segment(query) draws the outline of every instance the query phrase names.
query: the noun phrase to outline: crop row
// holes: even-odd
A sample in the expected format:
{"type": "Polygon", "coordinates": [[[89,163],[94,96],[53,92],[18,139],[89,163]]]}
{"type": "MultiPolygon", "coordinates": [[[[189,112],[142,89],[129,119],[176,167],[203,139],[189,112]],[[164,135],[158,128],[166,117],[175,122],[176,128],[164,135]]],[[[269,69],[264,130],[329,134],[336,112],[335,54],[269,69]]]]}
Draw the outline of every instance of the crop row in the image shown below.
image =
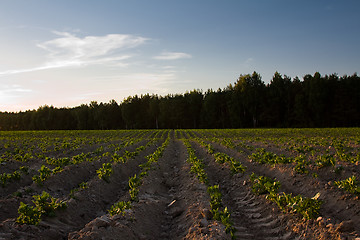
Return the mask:
{"type": "Polygon", "coordinates": [[[128,183],[129,189],[130,201],[120,201],[113,204],[108,211],[111,216],[118,214],[124,214],[126,209],[131,209],[131,203],[138,200],[139,187],[140,187],[142,183],[142,179],[147,175],[148,175],[148,171],[151,170],[151,165],[156,162],[157,162],[160,157],[162,156],[164,151],[169,143],[170,139],[170,134],[168,134],[168,136],[161,146],[156,149],[152,154],[150,154],[145,157],[148,161],[144,164],[140,164],[141,171],[139,175],[135,174],[134,176],[130,177],[128,183]]]}
{"type": "MultiPolygon", "coordinates": [[[[11,160],[22,162],[26,162],[32,159],[37,158],[42,159],[46,157],[51,157],[55,155],[67,155],[72,152],[89,148],[89,146],[108,145],[115,144],[121,141],[125,141],[131,139],[141,139],[147,135],[158,135],[162,132],[143,130],[137,131],[114,131],[102,132],[101,136],[99,132],[89,131],[81,132],[77,132],[78,134],[73,133],[77,131],[49,132],[19,132],[18,135],[6,134],[5,133],[1,134],[0,143],[1,143],[0,152],[0,162],[5,162],[11,160]]],[[[150,138],[154,138],[157,136],[153,136],[150,138]]]]}
{"type": "Polygon", "coordinates": [[[202,160],[197,157],[194,150],[191,145],[187,140],[184,140],[184,143],[187,148],[188,153],[188,157],[187,162],[191,163],[191,171],[196,175],[200,182],[204,183],[207,187],[207,190],[210,196],[210,210],[212,214],[213,219],[221,222],[224,224],[226,233],[230,233],[231,236],[234,240],[235,236],[235,229],[231,220],[231,215],[227,207],[224,207],[222,201],[222,196],[218,185],[210,186],[204,167],[202,160]]]}
{"type": "MultiPolygon", "coordinates": [[[[39,169],[35,173],[32,178],[34,182],[40,184],[44,181],[49,177],[53,175],[62,171],[66,166],[79,164],[85,161],[91,162],[107,158],[109,156],[111,156],[113,161],[125,161],[136,156],[140,149],[138,149],[134,152],[130,152],[126,150],[121,159],[118,153],[124,148],[132,145],[140,141],[144,138],[140,137],[138,138],[126,138],[122,140],[120,144],[114,144],[106,145],[102,145],[96,148],[92,151],[86,153],[82,152],[78,154],[72,156],[60,157],[50,157],[39,154],[37,155],[38,159],[42,159],[43,163],[39,169]]],[[[6,183],[14,180],[20,180],[20,173],[17,169],[16,171],[9,173],[1,173],[1,179],[3,188],[6,184],[6,183]]],[[[35,172],[33,168],[25,163],[18,168],[24,172],[29,173],[29,167],[31,172],[35,172]]],[[[163,131],[153,131],[155,132],[151,135],[155,138],[151,138],[148,144],[152,143],[158,135],[163,133],[163,131]]],[[[140,148],[147,147],[142,145],[140,148]]]]}
{"type": "MultiPolygon", "coordinates": [[[[245,141],[239,141],[234,138],[224,137],[226,138],[220,138],[212,136],[207,138],[195,138],[211,155],[213,150],[210,143],[206,143],[203,139],[208,139],[208,142],[216,142],[228,148],[236,149],[239,152],[246,155],[249,160],[262,164],[268,164],[273,167],[279,164],[291,164],[293,167],[293,171],[299,174],[308,174],[312,169],[312,175],[315,179],[319,176],[317,172],[319,169],[330,167],[331,172],[335,173],[335,178],[341,178],[342,172],[345,171],[346,164],[354,164],[358,165],[360,157],[360,153],[352,152],[347,152],[353,148],[344,147],[344,144],[338,140],[334,140],[332,145],[335,150],[334,154],[327,151],[323,154],[315,154],[314,151],[308,152],[297,151],[296,153],[286,153],[288,156],[284,154],[276,154],[262,147],[254,147],[243,142],[245,141]],[[244,148],[251,153],[247,154],[242,150],[239,147],[244,148]],[[236,144],[233,142],[235,141],[239,142],[236,144]],[[348,156],[357,156],[352,158],[348,156]]],[[[351,193],[359,194],[355,189],[359,186],[359,184],[355,175],[349,176],[349,178],[332,182],[334,185],[351,193]],[[344,187],[345,183],[349,184],[350,181],[352,187],[344,187]]],[[[218,161],[222,162],[227,156],[221,157],[222,153],[219,153],[218,161]]],[[[316,152],[320,152],[319,148],[316,152]]]]}
{"type": "MultiPolygon", "coordinates": [[[[24,199],[26,203],[20,202],[18,213],[17,222],[21,224],[37,224],[41,220],[43,216],[50,216],[54,215],[56,209],[63,208],[67,205],[66,199],[72,199],[76,200],[79,195],[83,195],[81,192],[94,185],[93,182],[95,174],[101,179],[108,180],[112,170],[112,165],[120,163],[124,163],[131,159],[133,159],[141,152],[164,136],[164,133],[169,133],[169,131],[153,131],[147,138],[127,138],[116,144],[101,145],[86,153],[82,153],[67,157],[46,157],[42,159],[43,163],[37,171],[28,163],[23,164],[19,169],[11,173],[3,173],[1,175],[5,188],[8,182],[21,181],[21,176],[29,173],[34,174],[31,178],[36,185],[20,185],[20,189],[4,202],[10,202],[15,196],[16,201],[24,199]],[[49,184],[45,184],[47,179],[52,178],[52,182],[56,181],[56,175],[66,170],[65,176],[76,174],[74,166],[90,161],[92,166],[97,166],[102,163],[103,165],[94,172],[89,175],[90,181],[74,182],[74,187],[70,189],[68,195],[63,190],[59,192],[55,190],[53,193],[62,198],[57,199],[53,197],[48,193],[40,189],[48,189],[49,184]],[[145,145],[143,144],[136,148],[134,152],[124,148],[126,148],[141,141],[147,142],[145,145]],[[40,193],[32,196],[32,204],[29,200],[29,194],[35,191],[40,193]],[[43,204],[39,204],[38,198],[42,200],[43,204]],[[62,203],[60,207],[55,204],[62,203]]],[[[28,184],[28,180],[20,182],[22,184],[28,184]]],[[[68,189],[70,183],[66,183],[68,189]]]]}
{"type": "Polygon", "coordinates": [[[38,224],[44,216],[52,216],[61,208],[65,208],[69,202],[84,201],[86,194],[94,192],[94,186],[112,189],[113,182],[120,185],[125,181],[114,181],[119,175],[122,164],[133,163],[140,172],[132,171],[127,178],[129,201],[114,201],[125,198],[120,189],[117,196],[102,206],[102,211],[106,207],[110,215],[120,214],[132,207],[132,203],[138,200],[139,189],[155,162],[161,157],[171,137],[181,139],[186,146],[188,155],[187,162],[191,165],[190,169],[200,182],[205,184],[210,197],[210,205],[213,218],[223,223],[230,234],[235,237],[235,229],[229,209],[233,210],[233,206],[224,204],[228,199],[223,197],[221,193],[228,193],[218,181],[213,181],[215,165],[230,171],[229,179],[242,179],[238,184],[252,183],[252,189],[255,194],[261,195],[278,206],[283,212],[300,214],[304,219],[316,218],[321,211],[325,212],[323,206],[329,201],[323,196],[330,192],[350,207],[354,205],[352,201],[360,196],[360,173],[358,168],[360,157],[360,130],[323,130],[264,130],[177,130],[173,133],[168,130],[150,130],[95,132],[67,132],[48,132],[29,133],[25,132],[0,134],[0,187],[3,191],[1,196],[4,203],[14,201],[18,207],[17,222],[21,224],[38,224]],[[67,176],[77,175],[77,171],[84,171],[75,181],[64,186],[59,189],[48,187],[67,176]],[[146,156],[146,162],[141,156],[140,164],[131,160],[136,159],[141,154],[156,142],[164,142],[154,152],[146,156]],[[209,167],[208,160],[218,163],[209,167]],[[199,158],[200,154],[206,155],[205,161],[199,158]],[[196,152],[194,146],[205,151],[196,152]],[[348,194],[341,199],[343,193],[348,194]],[[307,185],[312,191],[307,191],[307,185]],[[215,182],[214,186],[209,184],[215,182]]]}
{"type": "Polygon", "coordinates": [[[250,179],[253,185],[252,186],[253,192],[257,194],[266,194],[266,198],[271,201],[276,203],[280,209],[286,212],[294,213],[298,213],[302,215],[304,219],[312,219],[318,216],[322,201],[318,200],[321,194],[317,193],[314,197],[310,198],[305,198],[300,195],[294,196],[290,193],[288,194],[284,192],[280,193],[278,191],[281,185],[279,181],[274,180],[265,176],[258,176],[252,172],[250,179]]]}
{"type": "MultiPolygon", "coordinates": [[[[273,181],[266,177],[262,176],[258,177],[253,173],[250,179],[253,184],[253,189],[255,193],[260,194],[268,193],[267,198],[268,199],[276,203],[281,210],[302,214],[305,219],[315,218],[319,214],[319,210],[322,202],[318,200],[319,194],[312,198],[305,198],[300,195],[293,197],[291,193],[287,194],[283,192],[281,194],[277,193],[281,183],[273,181]]],[[[293,162],[297,163],[294,169],[296,172],[303,173],[308,171],[302,166],[310,163],[303,154],[294,158],[286,157],[283,155],[279,156],[273,153],[265,151],[262,147],[261,149],[256,149],[256,152],[248,156],[249,159],[262,164],[270,164],[270,165],[291,163],[293,162]]],[[[233,158],[222,152],[217,152],[212,145],[197,137],[196,140],[201,146],[205,148],[207,152],[213,156],[216,162],[222,164],[226,162],[229,163],[232,174],[239,172],[244,172],[246,168],[233,158]],[[234,167],[234,162],[238,163],[239,168],[234,167]],[[240,169],[237,172],[236,169],[240,169]]],[[[342,181],[335,181],[335,185],[348,191],[349,192],[358,194],[360,190],[359,183],[354,176],[342,181]]],[[[330,155],[319,155],[315,164],[320,168],[326,166],[331,166],[335,165],[333,159],[328,156],[330,155]]],[[[232,141],[225,138],[226,139],[219,140],[215,138],[211,139],[229,148],[236,148],[232,141]]]]}
{"type": "Polygon", "coordinates": [[[214,147],[210,144],[212,143],[206,143],[201,139],[197,138],[196,140],[201,146],[205,147],[208,153],[212,155],[217,163],[223,164],[227,163],[229,166],[232,173],[232,174],[241,173],[245,172],[246,168],[240,162],[226,154],[226,153],[215,151],[214,147]]]}

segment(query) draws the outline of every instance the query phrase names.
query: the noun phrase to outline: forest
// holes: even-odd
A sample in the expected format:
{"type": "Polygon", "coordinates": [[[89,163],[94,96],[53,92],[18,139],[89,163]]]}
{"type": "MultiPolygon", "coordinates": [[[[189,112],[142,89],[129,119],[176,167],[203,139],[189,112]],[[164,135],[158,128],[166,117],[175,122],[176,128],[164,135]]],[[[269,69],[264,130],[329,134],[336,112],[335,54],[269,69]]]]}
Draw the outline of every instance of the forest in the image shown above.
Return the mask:
{"type": "Polygon", "coordinates": [[[46,105],[34,110],[15,112],[0,112],[0,130],[62,130],[71,129],[75,130],[94,129],[176,129],[219,128],[264,128],[313,127],[360,127],[360,78],[357,74],[340,76],[334,74],[322,76],[318,71],[314,75],[306,74],[301,81],[298,77],[292,78],[276,72],[269,83],[265,84],[261,77],[256,71],[251,74],[240,75],[236,82],[218,90],[209,89],[205,92],[197,89],[181,94],[171,94],[164,96],[152,95],[130,96],[118,104],[114,99],[107,103],[93,101],[89,104],[83,104],[79,106],[70,108],[58,108],[46,105]]]}

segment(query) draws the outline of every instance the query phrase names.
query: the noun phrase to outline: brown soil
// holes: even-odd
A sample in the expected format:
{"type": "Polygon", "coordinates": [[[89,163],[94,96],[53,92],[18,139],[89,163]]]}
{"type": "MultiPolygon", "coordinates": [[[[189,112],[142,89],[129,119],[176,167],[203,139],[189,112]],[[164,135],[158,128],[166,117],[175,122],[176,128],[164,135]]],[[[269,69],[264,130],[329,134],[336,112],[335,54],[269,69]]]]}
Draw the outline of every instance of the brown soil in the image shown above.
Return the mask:
{"type": "MultiPolygon", "coordinates": [[[[209,209],[209,199],[206,193],[206,187],[198,182],[196,178],[189,173],[190,168],[186,162],[186,150],[183,145],[179,140],[174,140],[168,147],[164,155],[153,167],[148,176],[146,176],[140,189],[139,197],[139,201],[133,204],[132,209],[127,212],[124,216],[118,215],[111,217],[104,215],[87,224],[82,230],[70,234],[70,239],[100,239],[100,237],[107,239],[224,239],[228,238],[224,232],[224,227],[214,221],[210,220],[209,209]],[[106,219],[106,223],[99,227],[98,222],[106,219]]],[[[125,201],[130,199],[127,195],[118,200],[125,201]]]]}
{"type": "Polygon", "coordinates": [[[236,231],[235,236],[239,239],[296,239],[297,235],[291,230],[291,225],[287,224],[288,220],[285,216],[278,212],[276,208],[263,199],[259,198],[253,194],[248,186],[243,182],[249,179],[249,174],[240,174],[230,175],[230,169],[225,165],[220,165],[215,162],[212,156],[206,153],[199,145],[194,143],[193,145],[200,158],[204,159],[206,166],[206,171],[208,174],[210,185],[219,185],[221,191],[223,196],[223,203],[230,210],[236,231]]]}
{"type": "MultiPolygon", "coordinates": [[[[320,192],[320,198],[323,202],[320,213],[320,217],[316,220],[305,221],[296,216],[291,216],[287,214],[286,221],[292,224],[287,227],[290,228],[298,235],[306,239],[353,239],[359,236],[360,232],[360,212],[359,197],[344,192],[334,187],[330,181],[344,179],[350,172],[352,173],[351,169],[346,170],[342,173],[341,177],[333,172],[329,168],[321,169],[318,178],[314,178],[309,174],[298,174],[293,171],[294,165],[290,164],[278,165],[271,167],[270,165],[251,162],[247,156],[249,153],[240,153],[233,149],[230,149],[215,143],[211,143],[217,151],[224,152],[238,160],[247,168],[246,172],[238,181],[243,182],[250,192],[249,175],[253,172],[258,175],[262,175],[277,179],[281,184],[281,191],[295,195],[301,194],[306,197],[312,197],[320,192]]],[[[268,203],[265,199],[265,204],[277,211],[277,205],[268,203]]],[[[204,156],[211,159],[211,156],[204,153],[204,156]]],[[[226,182],[225,188],[230,185],[226,182]]],[[[229,195],[234,194],[230,190],[229,195]]],[[[233,191],[240,188],[237,186],[233,191]]],[[[257,196],[257,200],[262,198],[257,196]]],[[[201,148],[199,152],[203,151],[201,148]]]]}
{"type": "MultiPolygon", "coordinates": [[[[15,184],[10,184],[1,196],[0,203],[0,239],[183,239],[231,239],[230,235],[225,233],[225,228],[220,222],[212,220],[207,189],[190,171],[190,166],[186,161],[188,155],[184,145],[172,131],[171,140],[163,155],[143,179],[138,197],[139,201],[132,203],[132,208],[119,215],[110,216],[107,212],[111,205],[119,201],[128,201],[130,197],[128,191],[128,178],[140,173],[139,165],[147,161],[146,156],[155,151],[161,142],[150,146],[139,154],[136,158],[125,163],[113,164],[113,172],[108,183],[98,178],[95,171],[105,162],[109,162],[109,158],[66,167],[64,171],[46,180],[43,186],[37,186],[26,178],[15,184]],[[15,222],[20,201],[30,203],[34,194],[39,194],[45,190],[52,195],[67,202],[67,209],[58,212],[56,217],[43,219],[37,226],[21,225],[15,222]],[[88,182],[88,188],[75,193],[75,199],[69,197],[70,190],[75,188],[80,182],[88,182]],[[24,196],[14,197],[11,193],[21,191],[24,196]],[[34,191],[30,193],[25,192],[30,188],[34,191]]],[[[247,168],[246,173],[232,175],[226,164],[220,165],[195,141],[190,141],[198,157],[203,160],[210,185],[219,184],[223,203],[230,211],[232,220],[236,229],[235,236],[240,239],[355,239],[360,234],[360,209],[358,198],[344,193],[327,182],[332,178],[330,171],[320,172],[318,179],[308,175],[294,174],[290,165],[272,167],[251,162],[246,156],[252,152],[247,150],[243,153],[212,143],[216,151],[224,152],[242,162],[247,168]],[[299,216],[281,212],[276,205],[268,201],[262,196],[252,194],[249,177],[252,172],[274,178],[280,181],[282,185],[281,191],[311,197],[319,191],[324,202],[319,219],[306,221],[299,216]]],[[[145,145],[145,141],[126,148],[131,152],[138,146],[145,145]]],[[[181,136],[188,138],[194,137],[184,131],[181,136]]],[[[19,166],[15,165],[8,169],[15,169],[19,166]]],[[[277,149],[279,154],[285,150],[277,149]]]]}

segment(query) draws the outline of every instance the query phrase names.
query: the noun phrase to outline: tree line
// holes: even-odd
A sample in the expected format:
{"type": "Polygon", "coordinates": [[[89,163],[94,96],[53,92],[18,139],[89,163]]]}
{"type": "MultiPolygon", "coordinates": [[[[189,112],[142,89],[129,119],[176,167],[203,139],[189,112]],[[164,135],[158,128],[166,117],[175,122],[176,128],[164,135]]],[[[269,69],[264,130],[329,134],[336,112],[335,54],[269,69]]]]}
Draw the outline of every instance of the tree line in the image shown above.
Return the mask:
{"type": "Polygon", "coordinates": [[[198,90],[194,90],[181,94],[171,94],[164,96],[152,95],[130,96],[119,104],[114,99],[107,103],[99,103],[95,101],[72,108],[56,108],[52,106],[42,106],[35,110],[30,110],[22,112],[0,112],[0,130],[30,130],[91,129],[140,129],[173,128],[246,128],[269,127],[360,127],[360,78],[356,73],[350,76],[346,75],[340,77],[336,74],[322,76],[317,71],[314,75],[306,74],[301,81],[298,77],[292,78],[276,72],[269,83],[265,85],[257,71],[250,74],[240,75],[236,82],[216,91],[210,89],[205,92],[198,90]]]}

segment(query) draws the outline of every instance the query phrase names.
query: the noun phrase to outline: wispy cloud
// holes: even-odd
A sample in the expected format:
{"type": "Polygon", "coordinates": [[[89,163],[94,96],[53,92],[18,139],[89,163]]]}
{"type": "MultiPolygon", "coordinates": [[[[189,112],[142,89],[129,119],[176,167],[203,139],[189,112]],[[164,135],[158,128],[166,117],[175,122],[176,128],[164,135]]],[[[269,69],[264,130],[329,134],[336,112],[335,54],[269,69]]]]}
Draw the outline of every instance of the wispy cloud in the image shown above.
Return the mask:
{"type": "Polygon", "coordinates": [[[161,60],[175,60],[180,59],[191,58],[193,57],[189,54],[181,52],[164,52],[159,55],[154,57],[154,59],[161,60]]]}
{"type": "Polygon", "coordinates": [[[13,85],[1,84],[0,87],[0,108],[7,108],[9,104],[10,105],[13,105],[18,97],[22,96],[22,95],[31,93],[33,90],[25,88],[19,85],[13,85]]]}
{"type": "Polygon", "coordinates": [[[42,70],[67,67],[78,67],[96,64],[113,64],[119,66],[127,66],[123,61],[131,57],[129,54],[121,53],[121,51],[139,46],[140,46],[150,39],[131,35],[121,34],[110,34],[103,36],[87,36],[82,38],[78,37],[73,34],[65,32],[58,32],[54,32],[58,37],[52,40],[37,44],[38,47],[46,51],[48,60],[44,63],[42,65],[31,68],[10,70],[0,72],[0,75],[8,75],[42,70]]]}
{"type": "Polygon", "coordinates": [[[242,68],[243,67],[247,69],[250,69],[252,66],[255,60],[253,59],[255,58],[249,57],[251,58],[247,58],[242,64],[242,68]]]}
{"type": "MultiPolygon", "coordinates": [[[[85,64],[90,63],[100,63],[103,61],[107,62],[110,60],[118,60],[119,57],[109,58],[108,56],[113,54],[117,51],[135,47],[145,43],[147,40],[146,38],[129,35],[119,34],[111,34],[103,36],[87,36],[83,38],[76,37],[76,36],[66,32],[53,32],[61,37],[39,44],[38,47],[45,49],[50,53],[50,57],[58,60],[55,62],[63,61],[65,65],[83,63],[85,64]]],[[[120,56],[121,59],[124,56],[120,56]]]]}
{"type": "Polygon", "coordinates": [[[23,92],[32,92],[32,90],[30,89],[23,88],[22,86],[14,84],[15,85],[1,85],[1,89],[2,89],[0,92],[2,93],[6,93],[23,92]]]}

